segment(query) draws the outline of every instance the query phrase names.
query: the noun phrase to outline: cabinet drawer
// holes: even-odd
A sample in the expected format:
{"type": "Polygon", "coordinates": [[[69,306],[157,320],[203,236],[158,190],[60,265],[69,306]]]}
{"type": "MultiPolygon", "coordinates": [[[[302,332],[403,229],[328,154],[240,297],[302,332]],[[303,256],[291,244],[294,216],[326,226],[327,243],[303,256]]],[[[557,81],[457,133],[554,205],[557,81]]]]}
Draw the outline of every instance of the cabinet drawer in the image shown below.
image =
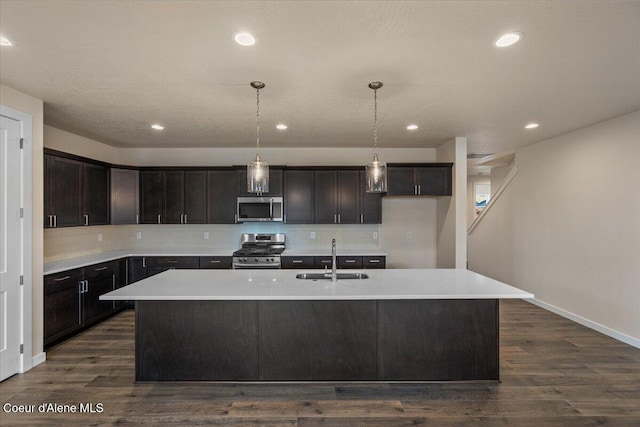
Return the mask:
{"type": "Polygon", "coordinates": [[[363,256],[338,256],[337,258],[338,268],[355,269],[359,269],[363,267],[363,256]]]}
{"type": "Polygon", "coordinates": [[[152,269],[161,268],[167,268],[172,269],[176,268],[183,269],[199,269],[199,257],[181,256],[176,256],[174,257],[146,257],[146,263],[148,267],[152,269]]]}
{"type": "Polygon", "coordinates": [[[95,277],[109,276],[116,274],[116,261],[107,262],[93,265],[84,268],[84,278],[88,280],[95,277]]]}
{"type": "Polygon", "coordinates": [[[44,296],[64,291],[71,288],[77,289],[79,282],[84,279],[82,269],[76,269],[74,270],[70,270],[59,273],[48,275],[44,277],[44,296]]]}
{"type": "Polygon", "coordinates": [[[200,269],[232,269],[232,256],[207,256],[205,257],[199,257],[199,265],[200,269]]]}
{"type": "Polygon", "coordinates": [[[314,256],[282,256],[281,259],[281,269],[297,269],[314,268],[314,256]]]}
{"type": "Polygon", "coordinates": [[[315,256],[314,259],[314,267],[316,268],[320,268],[324,269],[326,267],[325,266],[330,269],[332,264],[332,260],[331,256],[315,256]]]}
{"type": "Polygon", "coordinates": [[[384,256],[363,256],[363,267],[366,268],[371,269],[378,268],[382,269],[386,268],[386,257],[384,256]]]}

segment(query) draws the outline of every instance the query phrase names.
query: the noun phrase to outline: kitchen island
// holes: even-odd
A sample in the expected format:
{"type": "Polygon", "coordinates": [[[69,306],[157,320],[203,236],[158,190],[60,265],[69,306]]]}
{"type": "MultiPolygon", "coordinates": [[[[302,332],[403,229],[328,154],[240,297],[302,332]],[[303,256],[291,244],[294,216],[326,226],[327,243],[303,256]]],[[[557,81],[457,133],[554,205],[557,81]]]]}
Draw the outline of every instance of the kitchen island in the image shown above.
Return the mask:
{"type": "Polygon", "coordinates": [[[499,298],[533,298],[532,294],[467,270],[447,269],[363,270],[370,278],[357,280],[303,280],[295,278],[299,271],[285,270],[171,270],[100,296],[105,300],[136,300],[136,381],[143,381],[460,381],[499,380],[499,337],[498,320],[499,298]]]}

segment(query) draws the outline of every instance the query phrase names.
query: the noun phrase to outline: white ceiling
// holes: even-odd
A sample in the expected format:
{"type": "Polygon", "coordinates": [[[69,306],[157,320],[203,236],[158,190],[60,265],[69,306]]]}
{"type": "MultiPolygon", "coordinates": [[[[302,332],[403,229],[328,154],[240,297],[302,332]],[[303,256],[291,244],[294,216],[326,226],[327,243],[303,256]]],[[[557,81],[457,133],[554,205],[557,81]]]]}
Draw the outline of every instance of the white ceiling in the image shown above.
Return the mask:
{"type": "Polygon", "coordinates": [[[386,84],[379,92],[379,144],[384,147],[434,147],[454,136],[468,136],[470,152],[504,152],[632,111],[640,109],[640,1],[568,1],[318,2],[60,1],[0,1],[0,6],[0,32],[14,41],[16,46],[0,49],[0,82],[44,100],[47,124],[118,146],[161,147],[222,147],[255,145],[255,92],[248,83],[259,79],[268,85],[261,92],[261,142],[264,146],[363,147],[372,145],[373,94],[366,84],[377,79],[386,84]],[[491,42],[504,31],[523,31],[525,38],[513,47],[497,50],[491,42]],[[240,47],[231,37],[239,29],[250,30],[259,40],[254,47],[240,47]],[[156,121],[166,125],[166,131],[152,131],[148,126],[156,121]],[[522,127],[533,120],[541,126],[530,132],[522,127]],[[290,126],[284,133],[274,128],[280,121],[290,126]],[[404,128],[412,122],[421,127],[412,133],[404,128]]]}

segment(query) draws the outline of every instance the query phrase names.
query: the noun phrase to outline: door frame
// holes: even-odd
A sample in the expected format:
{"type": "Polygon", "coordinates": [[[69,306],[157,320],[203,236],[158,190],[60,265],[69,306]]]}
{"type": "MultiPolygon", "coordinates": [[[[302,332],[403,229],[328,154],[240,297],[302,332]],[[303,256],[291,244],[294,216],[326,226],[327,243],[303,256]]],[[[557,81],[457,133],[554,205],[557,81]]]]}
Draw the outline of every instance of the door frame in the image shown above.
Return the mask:
{"type": "Polygon", "coordinates": [[[0,115],[19,122],[20,126],[20,136],[23,140],[23,147],[20,151],[22,176],[21,181],[21,206],[23,210],[23,216],[21,220],[21,240],[22,246],[21,261],[21,269],[20,273],[23,277],[23,286],[21,286],[21,299],[20,303],[21,309],[20,330],[21,342],[23,346],[23,351],[20,357],[20,374],[32,368],[33,364],[32,353],[33,326],[32,307],[33,300],[32,296],[33,280],[32,274],[33,262],[33,229],[33,202],[32,198],[33,192],[32,178],[33,170],[33,162],[32,115],[27,113],[15,110],[4,105],[0,105],[0,115]]]}

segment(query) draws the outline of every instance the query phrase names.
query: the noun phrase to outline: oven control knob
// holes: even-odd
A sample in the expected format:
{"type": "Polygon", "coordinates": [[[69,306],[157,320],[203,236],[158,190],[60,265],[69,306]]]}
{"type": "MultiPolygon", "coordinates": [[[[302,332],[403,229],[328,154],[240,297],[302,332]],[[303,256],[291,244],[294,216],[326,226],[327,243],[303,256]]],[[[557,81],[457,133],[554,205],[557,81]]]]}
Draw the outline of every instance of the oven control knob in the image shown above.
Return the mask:
{"type": "Polygon", "coordinates": [[[242,262],[246,262],[247,260],[247,258],[242,258],[242,262]]]}
{"type": "Polygon", "coordinates": [[[259,258],[255,258],[254,261],[257,262],[259,261],[259,258]]]}

